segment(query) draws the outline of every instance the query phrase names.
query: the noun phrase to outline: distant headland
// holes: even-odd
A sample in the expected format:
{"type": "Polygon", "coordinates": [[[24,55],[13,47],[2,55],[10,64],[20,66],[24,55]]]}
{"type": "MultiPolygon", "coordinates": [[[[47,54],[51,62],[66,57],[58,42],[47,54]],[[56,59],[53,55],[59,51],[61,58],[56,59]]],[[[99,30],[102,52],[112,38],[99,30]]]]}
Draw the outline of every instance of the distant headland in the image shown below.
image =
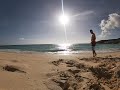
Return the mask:
{"type": "Polygon", "coordinates": [[[120,38],[116,39],[112,39],[104,40],[97,41],[98,44],[120,44],[120,38]]]}

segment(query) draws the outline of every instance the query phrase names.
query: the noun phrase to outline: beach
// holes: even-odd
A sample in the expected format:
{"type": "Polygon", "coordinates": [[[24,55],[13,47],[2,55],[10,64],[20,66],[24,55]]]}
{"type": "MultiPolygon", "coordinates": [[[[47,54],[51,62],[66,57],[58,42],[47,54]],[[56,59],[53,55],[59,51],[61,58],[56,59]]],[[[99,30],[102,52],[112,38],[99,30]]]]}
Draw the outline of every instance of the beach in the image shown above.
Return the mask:
{"type": "Polygon", "coordinates": [[[120,0],[0,0],[0,90],[120,90],[120,0]]]}
{"type": "Polygon", "coordinates": [[[98,56],[96,58],[92,58],[92,53],[69,54],[68,55],[60,54],[37,53],[25,52],[17,52],[19,53],[11,52],[0,52],[0,90],[120,90],[120,52],[99,53],[98,52],[98,56]]]}

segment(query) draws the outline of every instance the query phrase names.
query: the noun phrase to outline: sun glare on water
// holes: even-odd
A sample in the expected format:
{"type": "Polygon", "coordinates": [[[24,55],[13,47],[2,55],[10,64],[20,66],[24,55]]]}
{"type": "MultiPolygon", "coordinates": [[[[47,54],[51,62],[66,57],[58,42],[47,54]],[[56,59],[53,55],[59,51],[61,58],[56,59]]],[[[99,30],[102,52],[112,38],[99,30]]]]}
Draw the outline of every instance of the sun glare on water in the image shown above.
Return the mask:
{"type": "Polygon", "coordinates": [[[59,44],[59,49],[68,50],[68,49],[71,44],[59,44]]]}
{"type": "Polygon", "coordinates": [[[59,44],[59,47],[57,47],[61,50],[64,50],[60,52],[64,55],[69,55],[70,52],[69,47],[71,44],[59,44]]]}

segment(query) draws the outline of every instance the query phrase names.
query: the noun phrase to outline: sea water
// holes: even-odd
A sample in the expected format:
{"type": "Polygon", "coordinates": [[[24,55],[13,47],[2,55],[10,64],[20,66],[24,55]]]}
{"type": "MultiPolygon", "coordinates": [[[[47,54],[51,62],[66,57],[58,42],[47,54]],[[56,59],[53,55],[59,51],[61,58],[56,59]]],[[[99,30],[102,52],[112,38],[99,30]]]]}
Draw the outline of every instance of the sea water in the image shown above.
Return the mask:
{"type": "MultiPolygon", "coordinates": [[[[20,52],[24,51],[22,52],[37,52],[52,53],[65,53],[63,52],[72,53],[79,53],[90,52],[91,50],[91,45],[89,44],[75,44],[67,45],[63,44],[59,45],[55,44],[36,44],[32,45],[1,45],[0,47],[0,51],[20,52]]],[[[107,52],[120,51],[120,44],[97,44],[96,47],[96,51],[99,52],[107,52]]]]}

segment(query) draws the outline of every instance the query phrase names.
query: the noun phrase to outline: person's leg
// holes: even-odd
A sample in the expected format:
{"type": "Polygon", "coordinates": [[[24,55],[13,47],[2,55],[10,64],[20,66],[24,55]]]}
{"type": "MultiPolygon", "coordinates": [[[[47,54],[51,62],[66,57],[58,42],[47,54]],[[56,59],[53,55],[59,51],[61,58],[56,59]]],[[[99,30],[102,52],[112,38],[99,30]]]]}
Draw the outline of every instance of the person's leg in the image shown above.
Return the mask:
{"type": "Polygon", "coordinates": [[[93,58],[94,56],[94,49],[93,51],[93,58]]]}
{"type": "Polygon", "coordinates": [[[95,50],[93,50],[93,57],[95,57],[97,55],[95,50]]]}
{"type": "Polygon", "coordinates": [[[95,56],[97,56],[96,50],[95,52],[95,56]]]}
{"type": "Polygon", "coordinates": [[[93,56],[94,57],[97,55],[95,50],[95,46],[92,46],[93,56]]]}
{"type": "Polygon", "coordinates": [[[92,46],[93,58],[94,56],[94,46],[92,46]]]}

